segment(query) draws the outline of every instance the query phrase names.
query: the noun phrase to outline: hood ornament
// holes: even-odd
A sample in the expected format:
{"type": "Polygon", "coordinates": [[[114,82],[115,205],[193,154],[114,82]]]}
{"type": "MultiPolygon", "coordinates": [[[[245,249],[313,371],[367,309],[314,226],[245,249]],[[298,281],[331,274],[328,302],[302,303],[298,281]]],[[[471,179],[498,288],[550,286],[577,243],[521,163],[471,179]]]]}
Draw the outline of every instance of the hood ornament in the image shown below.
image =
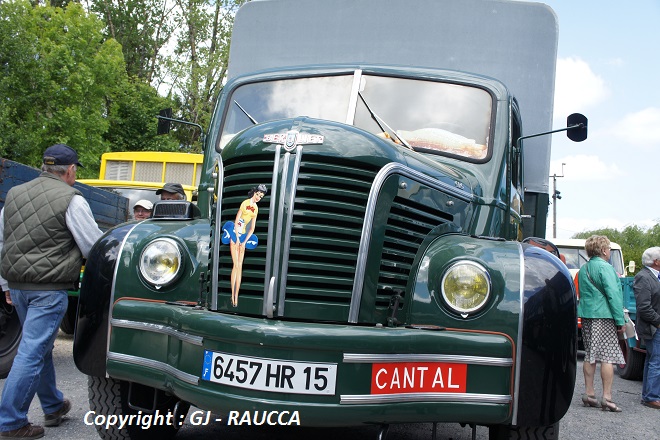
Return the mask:
{"type": "Polygon", "coordinates": [[[287,152],[293,151],[298,145],[311,144],[323,144],[324,136],[315,134],[301,133],[296,130],[289,130],[287,133],[265,134],[262,142],[269,143],[281,144],[287,152]]]}

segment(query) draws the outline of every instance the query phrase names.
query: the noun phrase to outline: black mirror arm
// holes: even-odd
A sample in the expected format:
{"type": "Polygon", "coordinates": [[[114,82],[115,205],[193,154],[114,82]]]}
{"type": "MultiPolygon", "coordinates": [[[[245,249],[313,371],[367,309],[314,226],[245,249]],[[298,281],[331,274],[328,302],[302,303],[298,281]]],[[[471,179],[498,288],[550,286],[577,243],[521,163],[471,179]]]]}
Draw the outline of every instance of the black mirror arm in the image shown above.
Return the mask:
{"type": "Polygon", "coordinates": [[[162,120],[179,123],[196,127],[200,130],[200,140],[202,144],[202,148],[203,148],[205,139],[205,133],[203,127],[199,124],[183,120],[176,119],[160,115],[157,115],[156,118],[162,120]]]}
{"type": "Polygon", "coordinates": [[[516,148],[520,150],[520,142],[524,139],[526,139],[546,135],[559,132],[566,131],[573,129],[583,129],[587,126],[583,123],[579,123],[567,127],[555,130],[539,133],[531,135],[519,137],[516,142],[516,148]]]}

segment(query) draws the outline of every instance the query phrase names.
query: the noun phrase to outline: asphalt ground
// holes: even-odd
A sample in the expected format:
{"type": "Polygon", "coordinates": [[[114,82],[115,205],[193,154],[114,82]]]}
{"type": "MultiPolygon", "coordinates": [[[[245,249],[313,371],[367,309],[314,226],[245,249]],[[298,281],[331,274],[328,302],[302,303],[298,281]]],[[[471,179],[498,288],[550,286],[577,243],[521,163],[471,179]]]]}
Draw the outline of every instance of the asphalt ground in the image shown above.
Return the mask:
{"type": "MultiPolygon", "coordinates": [[[[584,407],[581,401],[584,385],[582,374],[582,363],[579,362],[577,379],[571,407],[560,423],[560,439],[617,440],[650,440],[660,438],[660,411],[640,405],[641,382],[624,380],[615,374],[612,396],[624,412],[618,413],[603,412],[596,408],[584,407]]],[[[220,438],[228,440],[251,439],[259,440],[332,439],[350,440],[377,439],[378,428],[373,426],[354,428],[307,428],[303,426],[273,427],[227,426],[225,418],[191,407],[183,426],[175,438],[185,440],[220,438]],[[214,422],[215,418],[222,418],[223,422],[214,422]]],[[[72,410],[60,426],[55,428],[46,428],[46,439],[83,440],[99,438],[95,427],[85,423],[85,415],[89,410],[87,388],[87,377],[76,369],[72,357],[72,336],[60,333],[55,343],[54,360],[56,366],[58,386],[72,402],[72,410]]],[[[387,440],[431,440],[433,431],[433,424],[391,425],[387,434],[387,440]]],[[[439,440],[472,440],[472,429],[468,426],[463,427],[458,424],[437,424],[435,437],[439,440]]],[[[31,405],[29,415],[30,421],[35,424],[43,424],[43,414],[36,398],[31,405]]],[[[475,439],[488,440],[488,430],[484,427],[477,427],[475,439]]],[[[602,391],[597,369],[596,391],[598,396],[602,391]]],[[[0,387],[4,386],[4,380],[0,380],[0,387]]]]}

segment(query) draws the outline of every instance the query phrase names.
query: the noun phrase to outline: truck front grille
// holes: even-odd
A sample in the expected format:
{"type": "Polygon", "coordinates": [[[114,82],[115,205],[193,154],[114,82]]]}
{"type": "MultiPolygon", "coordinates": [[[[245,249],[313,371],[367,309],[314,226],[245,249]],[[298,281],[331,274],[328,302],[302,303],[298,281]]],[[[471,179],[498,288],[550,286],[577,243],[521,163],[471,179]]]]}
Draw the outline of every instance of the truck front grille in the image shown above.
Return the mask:
{"type": "MultiPolygon", "coordinates": [[[[429,233],[440,224],[453,220],[452,216],[414,201],[402,198],[397,196],[393,202],[387,221],[386,229],[378,281],[376,304],[378,308],[389,308],[391,296],[397,292],[404,296],[414,258],[420,246],[429,233]]],[[[404,307],[404,301],[400,301],[400,308],[404,307]]]]}
{"type": "MultiPolygon", "coordinates": [[[[240,312],[260,313],[269,281],[267,271],[274,279],[276,315],[296,319],[347,322],[353,294],[358,257],[369,196],[379,168],[349,158],[303,153],[298,169],[297,179],[291,177],[292,164],[285,173],[283,163],[294,158],[285,156],[277,168],[271,155],[242,157],[225,161],[222,200],[221,224],[234,220],[239,206],[247,197],[249,189],[260,183],[268,184],[269,192],[258,204],[259,211],[255,233],[260,241],[255,250],[246,250],[240,293],[240,312]],[[276,194],[271,189],[275,167],[278,172],[276,194]],[[270,212],[271,196],[276,197],[275,212],[270,212]],[[269,218],[272,225],[271,238],[274,242],[268,243],[269,218]],[[253,307],[243,305],[246,299],[253,302],[253,307]],[[271,255],[270,266],[266,260],[271,255]],[[291,199],[292,190],[296,196],[291,199]]],[[[368,257],[379,258],[379,264],[368,263],[364,289],[371,291],[361,296],[359,320],[383,322],[389,313],[390,298],[397,292],[404,295],[418,249],[431,230],[444,223],[453,220],[452,216],[414,200],[388,193],[394,200],[381,196],[373,225],[381,232],[371,235],[372,244],[381,254],[368,257]]],[[[219,278],[220,308],[227,304],[230,293],[230,278],[233,265],[228,245],[220,248],[219,278]]]]}
{"type": "Polygon", "coordinates": [[[286,294],[287,301],[312,301],[318,304],[323,303],[348,305],[350,302],[365,211],[370,189],[377,170],[364,168],[364,164],[357,164],[337,157],[315,156],[309,159],[304,157],[301,165],[296,193],[291,234],[286,294]]]}

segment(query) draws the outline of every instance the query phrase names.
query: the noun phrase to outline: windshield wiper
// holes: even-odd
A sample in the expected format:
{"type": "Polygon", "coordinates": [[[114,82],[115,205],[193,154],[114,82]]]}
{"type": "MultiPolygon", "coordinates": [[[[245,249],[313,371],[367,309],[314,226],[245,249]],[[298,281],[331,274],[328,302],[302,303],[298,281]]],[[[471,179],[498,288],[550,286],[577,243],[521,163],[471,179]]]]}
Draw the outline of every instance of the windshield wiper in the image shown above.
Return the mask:
{"type": "Polygon", "coordinates": [[[240,110],[245,114],[254,125],[256,125],[259,123],[239,104],[236,100],[232,101],[237,105],[240,110]]]}
{"type": "Polygon", "coordinates": [[[388,124],[373,111],[360,91],[357,92],[362,101],[374,120],[378,125],[381,130],[385,133],[390,132],[398,139],[400,143],[411,150],[415,151],[405,140],[398,135],[396,131],[391,128],[388,124]],[[383,128],[383,124],[387,129],[383,128]]]}

